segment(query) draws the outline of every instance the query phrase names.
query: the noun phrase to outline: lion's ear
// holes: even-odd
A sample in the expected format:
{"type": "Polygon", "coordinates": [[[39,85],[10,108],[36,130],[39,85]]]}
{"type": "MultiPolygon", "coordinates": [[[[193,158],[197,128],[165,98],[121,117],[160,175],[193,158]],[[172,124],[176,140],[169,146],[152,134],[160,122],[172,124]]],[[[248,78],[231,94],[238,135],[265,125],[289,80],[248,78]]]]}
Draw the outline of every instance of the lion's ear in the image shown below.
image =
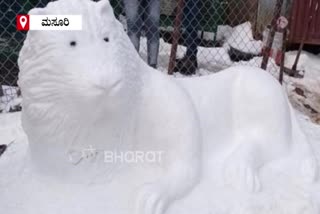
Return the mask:
{"type": "Polygon", "coordinates": [[[97,2],[99,8],[100,14],[104,14],[113,13],[113,10],[110,4],[109,0],[99,0],[101,1],[97,2]]]}
{"type": "MultiPolygon", "coordinates": [[[[47,12],[45,8],[35,8],[31,9],[28,13],[28,15],[47,15],[47,12]]],[[[28,31],[27,36],[27,38],[31,37],[33,40],[35,36],[40,34],[41,31],[36,31],[30,30],[32,31],[28,31]]],[[[31,45],[32,47],[32,42],[31,45]]]]}

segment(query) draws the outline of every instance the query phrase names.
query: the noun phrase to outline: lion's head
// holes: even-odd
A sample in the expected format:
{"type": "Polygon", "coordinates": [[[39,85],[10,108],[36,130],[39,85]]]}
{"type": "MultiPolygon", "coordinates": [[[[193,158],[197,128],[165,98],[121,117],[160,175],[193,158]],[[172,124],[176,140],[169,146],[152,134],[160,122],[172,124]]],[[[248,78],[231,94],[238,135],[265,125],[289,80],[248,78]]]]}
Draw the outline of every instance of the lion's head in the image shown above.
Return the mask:
{"type": "Polygon", "coordinates": [[[134,62],[138,57],[129,39],[126,35],[121,24],[117,20],[114,15],[113,10],[108,0],[102,0],[98,2],[94,2],[89,0],[59,0],[48,4],[45,8],[36,8],[31,10],[28,14],[35,15],[82,15],[82,31],[29,31],[20,54],[18,63],[20,69],[19,82],[24,100],[23,106],[40,104],[61,106],[73,108],[85,105],[91,102],[98,102],[103,99],[103,96],[120,93],[125,83],[130,78],[130,70],[134,70],[134,62]]]}
{"type": "Polygon", "coordinates": [[[120,129],[128,116],[128,110],[133,108],[132,100],[137,100],[134,96],[139,89],[140,67],[140,58],[125,32],[122,25],[115,18],[112,7],[107,0],[96,2],[88,0],[59,0],[50,3],[44,8],[35,8],[30,11],[30,15],[82,15],[83,29],[79,31],[29,31],[21,51],[18,62],[20,70],[19,81],[23,98],[22,107],[22,125],[28,136],[31,149],[42,161],[46,159],[51,160],[52,167],[56,166],[56,160],[66,156],[61,151],[81,146],[113,143],[116,140],[106,139],[105,134],[106,130],[120,129]]]}

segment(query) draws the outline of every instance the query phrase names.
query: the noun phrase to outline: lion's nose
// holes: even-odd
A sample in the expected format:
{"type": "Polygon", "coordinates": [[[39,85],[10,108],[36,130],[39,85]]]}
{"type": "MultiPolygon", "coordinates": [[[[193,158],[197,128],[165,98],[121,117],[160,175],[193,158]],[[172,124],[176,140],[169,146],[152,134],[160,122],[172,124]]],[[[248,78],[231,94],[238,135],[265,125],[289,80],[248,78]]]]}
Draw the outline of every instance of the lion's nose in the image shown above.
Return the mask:
{"type": "Polygon", "coordinates": [[[7,147],[7,145],[0,145],[0,156],[6,151],[7,147]]]}

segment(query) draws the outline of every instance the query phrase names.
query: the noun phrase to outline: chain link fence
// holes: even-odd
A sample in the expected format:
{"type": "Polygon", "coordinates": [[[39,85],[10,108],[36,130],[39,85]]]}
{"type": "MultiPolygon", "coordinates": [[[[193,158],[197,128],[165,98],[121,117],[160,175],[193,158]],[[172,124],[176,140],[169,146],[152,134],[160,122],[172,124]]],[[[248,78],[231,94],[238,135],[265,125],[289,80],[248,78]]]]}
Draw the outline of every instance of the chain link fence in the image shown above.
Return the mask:
{"type": "MultiPolygon", "coordinates": [[[[219,71],[225,68],[239,63],[260,66],[262,59],[263,40],[266,41],[267,35],[263,36],[263,32],[267,25],[271,23],[276,3],[276,0],[150,0],[110,0],[116,16],[123,24],[131,40],[143,59],[150,65],[166,73],[170,72],[177,76],[194,75],[204,75],[219,71]],[[179,44],[175,51],[175,43],[179,44]]],[[[23,1],[13,0],[1,0],[0,6],[0,111],[11,111],[14,103],[19,94],[17,83],[19,69],[17,65],[18,54],[26,34],[16,30],[16,14],[26,14],[32,7],[43,7],[51,0],[27,0],[23,1]]],[[[269,69],[278,69],[274,62],[269,60],[269,69]]],[[[285,0],[284,7],[289,6],[285,0]]]]}

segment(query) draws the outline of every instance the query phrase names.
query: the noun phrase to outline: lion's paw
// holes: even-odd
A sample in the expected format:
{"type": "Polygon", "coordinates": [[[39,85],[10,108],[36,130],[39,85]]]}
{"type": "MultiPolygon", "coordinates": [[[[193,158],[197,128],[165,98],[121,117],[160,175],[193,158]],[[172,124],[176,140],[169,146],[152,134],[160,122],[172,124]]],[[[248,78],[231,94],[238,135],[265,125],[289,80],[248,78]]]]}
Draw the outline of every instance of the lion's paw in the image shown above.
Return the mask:
{"type": "Polygon", "coordinates": [[[227,163],[224,172],[224,178],[226,183],[230,185],[234,188],[243,191],[247,191],[251,193],[255,193],[260,191],[261,189],[261,184],[258,175],[257,171],[252,167],[248,163],[239,161],[241,162],[233,162],[227,163]]]}
{"type": "Polygon", "coordinates": [[[140,190],[138,194],[136,208],[136,213],[139,214],[163,214],[165,211],[167,207],[168,201],[168,199],[161,189],[161,187],[153,184],[145,184],[140,190]]]}
{"type": "Polygon", "coordinates": [[[318,175],[319,165],[317,159],[314,157],[308,157],[302,161],[301,170],[302,175],[304,180],[311,183],[317,181],[318,177],[318,175]]]}

